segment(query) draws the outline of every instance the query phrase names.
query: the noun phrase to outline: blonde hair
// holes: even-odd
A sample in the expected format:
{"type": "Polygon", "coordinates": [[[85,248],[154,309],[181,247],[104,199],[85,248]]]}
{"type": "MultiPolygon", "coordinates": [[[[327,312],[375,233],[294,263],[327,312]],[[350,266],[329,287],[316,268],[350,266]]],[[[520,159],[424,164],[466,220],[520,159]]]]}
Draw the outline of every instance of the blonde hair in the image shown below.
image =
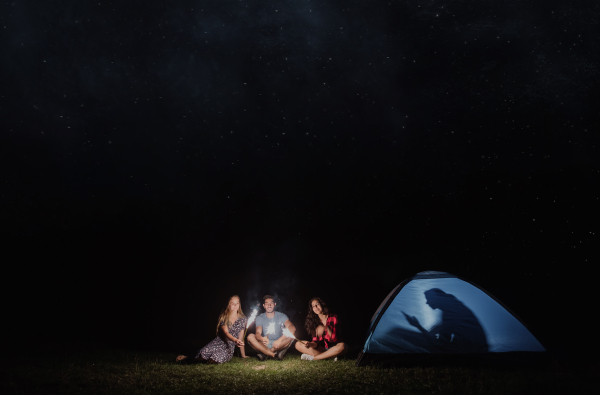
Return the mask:
{"type": "Polygon", "coordinates": [[[240,299],[238,295],[234,295],[229,298],[229,299],[228,303],[226,307],[220,315],[218,321],[216,331],[218,336],[218,331],[220,326],[225,325],[227,325],[228,329],[232,326],[229,319],[230,311],[229,307],[231,302],[233,298],[237,298],[240,302],[240,306],[237,311],[238,317],[245,317],[245,316],[241,308],[241,303],[240,299]]]}

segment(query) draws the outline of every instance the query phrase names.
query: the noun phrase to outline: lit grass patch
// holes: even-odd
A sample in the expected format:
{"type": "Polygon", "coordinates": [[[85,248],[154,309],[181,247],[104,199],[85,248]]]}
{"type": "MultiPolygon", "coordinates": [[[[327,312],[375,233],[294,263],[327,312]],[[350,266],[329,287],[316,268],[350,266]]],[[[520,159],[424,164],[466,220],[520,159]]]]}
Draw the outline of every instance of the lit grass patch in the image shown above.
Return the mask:
{"type": "Polygon", "coordinates": [[[290,352],[284,361],[233,358],[231,362],[220,365],[201,364],[195,365],[178,365],[174,363],[175,355],[163,353],[143,353],[103,350],[74,355],[56,354],[44,357],[19,360],[3,365],[2,393],[29,394],[53,393],[170,394],[279,394],[332,393],[367,394],[410,394],[453,393],[460,394],[483,393],[497,394],[518,393],[593,393],[597,376],[588,371],[568,371],[556,366],[543,368],[497,369],[486,367],[385,367],[369,366],[356,368],[354,359],[343,359],[339,361],[301,361],[298,353],[290,352]]]}

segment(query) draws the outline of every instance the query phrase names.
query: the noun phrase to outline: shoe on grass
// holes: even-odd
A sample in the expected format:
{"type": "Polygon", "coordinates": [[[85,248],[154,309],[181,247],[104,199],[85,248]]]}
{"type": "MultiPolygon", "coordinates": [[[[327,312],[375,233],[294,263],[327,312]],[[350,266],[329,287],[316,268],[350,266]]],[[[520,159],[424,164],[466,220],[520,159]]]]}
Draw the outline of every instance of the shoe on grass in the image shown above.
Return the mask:
{"type": "Polygon", "coordinates": [[[303,353],[301,356],[301,360],[312,361],[314,360],[314,357],[311,355],[303,353]]]}
{"type": "Polygon", "coordinates": [[[257,357],[260,361],[264,361],[268,358],[267,357],[266,355],[261,353],[257,353],[257,357]]]}
{"type": "Polygon", "coordinates": [[[292,346],[295,341],[295,339],[293,339],[286,347],[276,352],[275,359],[279,360],[283,360],[284,356],[288,349],[292,346]]]}

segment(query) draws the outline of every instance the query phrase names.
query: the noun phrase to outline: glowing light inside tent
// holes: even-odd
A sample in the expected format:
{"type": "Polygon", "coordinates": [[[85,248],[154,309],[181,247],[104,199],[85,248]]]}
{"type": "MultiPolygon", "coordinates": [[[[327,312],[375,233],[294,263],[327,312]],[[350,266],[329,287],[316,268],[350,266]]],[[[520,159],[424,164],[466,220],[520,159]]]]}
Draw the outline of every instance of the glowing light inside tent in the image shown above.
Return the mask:
{"type": "Polygon", "coordinates": [[[480,289],[459,278],[438,278],[415,279],[406,284],[395,297],[381,317],[365,345],[365,351],[372,353],[426,353],[449,352],[498,352],[521,351],[544,351],[543,347],[522,323],[497,302],[480,289]],[[462,343],[465,348],[460,348],[462,343]]]}

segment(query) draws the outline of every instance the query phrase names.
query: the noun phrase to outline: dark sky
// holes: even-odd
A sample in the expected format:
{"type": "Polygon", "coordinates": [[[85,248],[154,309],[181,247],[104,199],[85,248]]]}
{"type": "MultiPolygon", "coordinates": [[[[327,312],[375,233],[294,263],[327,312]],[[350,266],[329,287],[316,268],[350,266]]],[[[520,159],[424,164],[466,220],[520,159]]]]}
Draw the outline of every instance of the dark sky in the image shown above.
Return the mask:
{"type": "Polygon", "coordinates": [[[513,309],[550,348],[569,349],[563,334],[581,327],[597,299],[589,272],[598,261],[599,110],[599,6],[593,1],[308,1],[214,1],[146,2],[19,1],[0,4],[0,207],[8,313],[22,324],[13,327],[15,335],[38,341],[79,338],[98,342],[162,347],[210,341],[217,316],[231,294],[239,294],[246,310],[265,293],[276,293],[281,308],[302,328],[309,297],[319,294],[345,320],[349,342],[358,345],[377,306],[398,282],[422,270],[443,270],[477,282],[513,309]]]}

